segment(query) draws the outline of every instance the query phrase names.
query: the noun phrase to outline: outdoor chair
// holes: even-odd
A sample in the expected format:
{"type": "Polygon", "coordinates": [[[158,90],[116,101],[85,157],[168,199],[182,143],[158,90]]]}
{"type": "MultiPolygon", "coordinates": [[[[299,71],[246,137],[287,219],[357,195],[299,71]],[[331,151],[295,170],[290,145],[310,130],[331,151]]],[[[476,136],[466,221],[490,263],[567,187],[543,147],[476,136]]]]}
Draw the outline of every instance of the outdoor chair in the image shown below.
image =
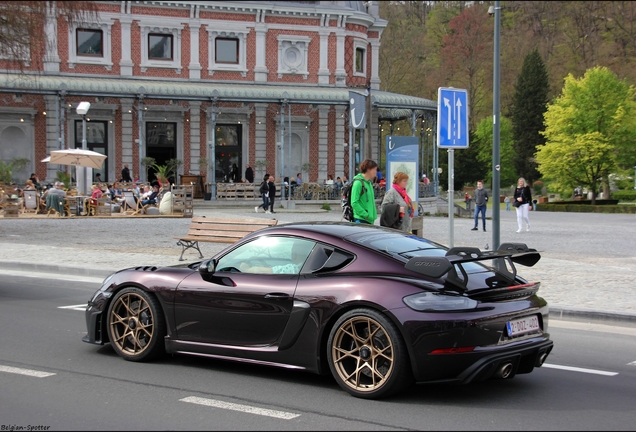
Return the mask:
{"type": "Polygon", "coordinates": [[[124,200],[120,208],[120,212],[125,215],[135,215],[139,213],[142,209],[141,200],[137,199],[132,191],[128,191],[124,190],[123,195],[124,200]]]}
{"type": "Polygon", "coordinates": [[[47,217],[52,213],[57,215],[58,217],[64,214],[64,198],[53,194],[47,194],[46,201],[47,217]]]}
{"type": "Polygon", "coordinates": [[[36,190],[23,190],[23,213],[35,213],[37,214],[39,206],[39,198],[36,190]]]}

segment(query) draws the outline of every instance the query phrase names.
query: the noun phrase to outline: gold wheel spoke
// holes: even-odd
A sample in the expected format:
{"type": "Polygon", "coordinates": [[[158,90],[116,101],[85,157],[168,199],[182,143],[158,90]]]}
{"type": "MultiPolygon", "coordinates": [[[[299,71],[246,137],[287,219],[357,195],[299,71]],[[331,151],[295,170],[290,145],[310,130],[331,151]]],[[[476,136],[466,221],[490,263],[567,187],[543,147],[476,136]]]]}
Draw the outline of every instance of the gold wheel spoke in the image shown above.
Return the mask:
{"type": "Polygon", "coordinates": [[[139,331],[142,331],[147,334],[150,339],[152,336],[152,332],[148,331],[145,326],[141,326],[140,328],[139,326],[139,331]]]}
{"type": "Polygon", "coordinates": [[[386,347],[380,350],[376,350],[377,352],[377,354],[373,357],[376,357],[381,356],[390,361],[394,361],[393,360],[392,352],[390,356],[384,353],[386,351],[392,348],[392,346],[390,345],[386,347]]]}
{"type": "Polygon", "coordinates": [[[352,319],[350,323],[352,329],[353,337],[356,339],[356,345],[358,341],[362,343],[363,345],[366,341],[366,339],[364,339],[359,336],[358,335],[355,326],[355,324],[352,319]]]}
{"type": "Polygon", "coordinates": [[[111,321],[111,325],[118,324],[120,323],[124,325],[127,325],[124,318],[120,317],[117,313],[113,311],[112,314],[116,320],[117,321],[111,321]]]}
{"type": "Polygon", "coordinates": [[[336,361],[336,363],[340,362],[345,359],[351,357],[349,358],[353,358],[357,360],[360,358],[352,354],[359,349],[355,348],[355,349],[348,351],[343,349],[339,347],[334,347],[334,349],[338,352],[343,355],[339,357],[336,361]]]}

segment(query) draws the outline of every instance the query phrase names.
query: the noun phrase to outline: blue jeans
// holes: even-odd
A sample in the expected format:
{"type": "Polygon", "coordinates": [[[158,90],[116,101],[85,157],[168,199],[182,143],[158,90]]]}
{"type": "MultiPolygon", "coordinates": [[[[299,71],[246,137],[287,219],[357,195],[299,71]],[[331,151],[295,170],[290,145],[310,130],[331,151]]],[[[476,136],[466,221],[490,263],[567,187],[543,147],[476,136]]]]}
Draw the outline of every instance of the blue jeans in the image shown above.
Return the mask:
{"type": "Polygon", "coordinates": [[[360,224],[371,224],[368,221],[359,219],[354,219],[354,222],[360,224]]]}
{"type": "Polygon", "coordinates": [[[506,211],[510,211],[511,207],[511,203],[510,202],[506,202],[506,211]]]}
{"type": "Polygon", "coordinates": [[[262,194],[263,203],[257,207],[261,207],[266,211],[267,211],[269,206],[269,198],[266,194],[262,194]]]}
{"type": "Polygon", "coordinates": [[[474,218],[474,227],[477,228],[478,226],[478,219],[480,211],[482,213],[482,217],[483,227],[485,230],[486,226],[486,205],[479,205],[475,207],[474,218]]]}

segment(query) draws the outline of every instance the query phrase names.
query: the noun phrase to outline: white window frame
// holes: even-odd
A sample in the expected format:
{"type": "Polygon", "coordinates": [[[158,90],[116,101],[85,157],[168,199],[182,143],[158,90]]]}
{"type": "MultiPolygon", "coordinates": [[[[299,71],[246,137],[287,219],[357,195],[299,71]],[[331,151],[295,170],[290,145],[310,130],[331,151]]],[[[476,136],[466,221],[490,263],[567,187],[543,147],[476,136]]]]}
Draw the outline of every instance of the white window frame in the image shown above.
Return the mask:
{"type": "Polygon", "coordinates": [[[141,59],[140,69],[142,73],[147,71],[148,68],[157,68],[172,69],[176,70],[177,74],[181,74],[183,67],[181,63],[181,32],[185,26],[178,24],[170,24],[146,21],[139,23],[141,31],[140,33],[141,59]],[[149,49],[149,34],[163,34],[172,36],[173,60],[148,59],[149,49]]]}
{"type": "Polygon", "coordinates": [[[248,71],[246,57],[247,46],[246,39],[250,29],[232,29],[234,30],[220,28],[217,24],[207,25],[208,39],[208,72],[211,76],[217,71],[240,72],[242,77],[246,77],[248,71]],[[238,64],[224,63],[216,63],[216,38],[225,38],[238,39],[239,48],[238,64]]]}
{"type": "Polygon", "coordinates": [[[278,78],[282,78],[283,75],[302,75],[305,80],[309,74],[307,67],[308,67],[308,48],[312,39],[308,36],[292,35],[277,35],[278,45],[278,78]],[[286,61],[286,55],[289,50],[295,50],[299,52],[300,58],[296,63],[291,64],[286,61]]]}
{"type": "Polygon", "coordinates": [[[109,72],[112,68],[112,49],[111,38],[113,21],[106,21],[102,22],[68,24],[69,56],[68,65],[72,70],[76,64],[81,64],[105,66],[109,72]],[[102,30],[102,41],[103,57],[91,56],[77,56],[77,29],[98,30],[102,30]]]}
{"type": "Polygon", "coordinates": [[[367,57],[369,53],[368,47],[368,43],[366,40],[358,39],[354,39],[353,44],[353,63],[352,61],[353,69],[353,76],[360,77],[367,77],[367,63],[368,59],[367,57]],[[361,72],[356,71],[356,64],[357,50],[361,48],[364,52],[363,61],[363,71],[361,72]]]}

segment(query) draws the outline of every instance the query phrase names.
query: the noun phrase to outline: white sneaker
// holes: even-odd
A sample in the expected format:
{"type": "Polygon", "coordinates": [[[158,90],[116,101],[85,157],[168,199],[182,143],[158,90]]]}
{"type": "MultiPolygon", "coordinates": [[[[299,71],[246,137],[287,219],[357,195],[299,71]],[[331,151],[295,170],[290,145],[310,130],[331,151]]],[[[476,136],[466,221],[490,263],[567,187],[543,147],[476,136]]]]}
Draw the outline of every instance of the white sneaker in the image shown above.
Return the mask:
{"type": "Polygon", "coordinates": [[[522,231],[522,229],[521,228],[517,230],[516,233],[521,233],[522,231]]]}
{"type": "Polygon", "coordinates": [[[256,206],[254,209],[257,214],[258,212],[258,208],[260,207],[256,206]]]}
{"type": "Polygon", "coordinates": [[[526,231],[529,232],[530,228],[529,224],[526,228],[526,231]]]}
{"type": "Polygon", "coordinates": [[[265,213],[266,214],[271,214],[271,212],[266,210],[265,213]]]}

